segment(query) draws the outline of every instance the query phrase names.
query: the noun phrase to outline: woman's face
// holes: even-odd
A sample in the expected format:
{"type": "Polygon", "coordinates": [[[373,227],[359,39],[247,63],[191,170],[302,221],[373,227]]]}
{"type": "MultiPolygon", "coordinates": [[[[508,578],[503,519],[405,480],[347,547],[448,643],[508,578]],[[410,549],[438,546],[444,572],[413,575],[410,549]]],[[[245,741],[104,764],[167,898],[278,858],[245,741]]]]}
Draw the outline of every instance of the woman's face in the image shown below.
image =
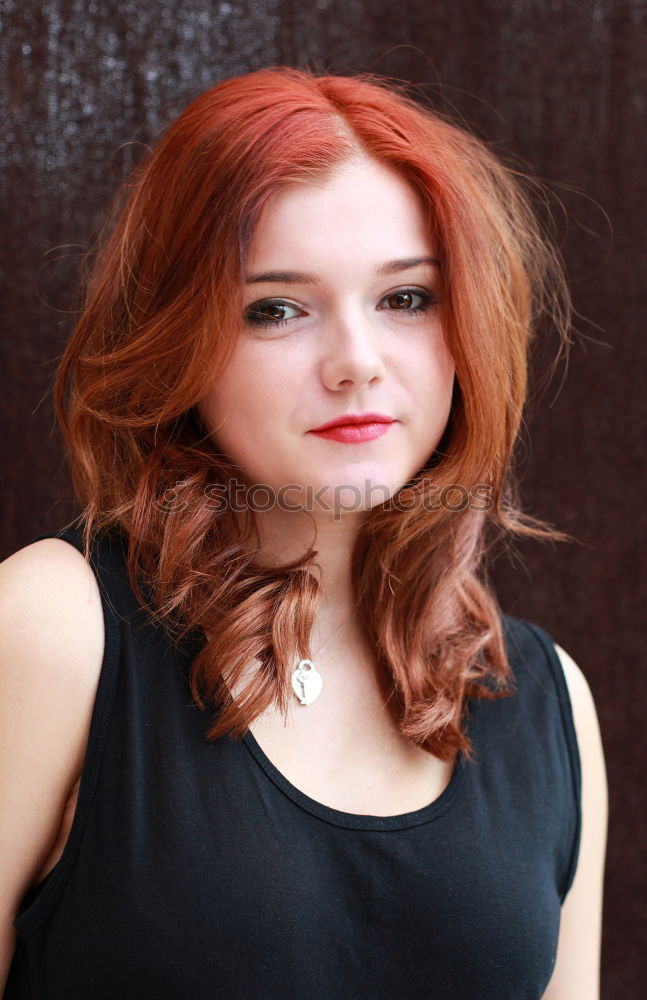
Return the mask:
{"type": "Polygon", "coordinates": [[[417,196],[396,173],[367,158],[343,164],[323,182],[291,185],[274,194],[262,213],[249,252],[240,335],[231,361],[198,405],[200,416],[219,449],[241,467],[249,484],[266,484],[286,511],[302,505],[316,513],[368,509],[387,500],[429,460],[446,427],[451,401],[455,367],[445,342],[436,296],[438,274],[417,196]],[[343,415],[370,413],[391,418],[385,433],[362,440],[333,440],[312,430],[343,415]]]}

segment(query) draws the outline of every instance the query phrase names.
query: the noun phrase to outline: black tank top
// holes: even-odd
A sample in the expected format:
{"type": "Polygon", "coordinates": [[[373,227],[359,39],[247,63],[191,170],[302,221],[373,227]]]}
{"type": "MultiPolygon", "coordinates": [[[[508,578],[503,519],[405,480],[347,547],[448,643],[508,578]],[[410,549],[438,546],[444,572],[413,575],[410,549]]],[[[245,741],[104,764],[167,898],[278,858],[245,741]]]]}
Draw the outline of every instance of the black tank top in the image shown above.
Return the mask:
{"type": "MultiPolygon", "coordinates": [[[[210,744],[203,738],[211,715],[193,705],[187,679],[197,639],[174,645],[137,603],[127,580],[123,537],[117,533],[95,542],[91,561],[100,585],[105,621],[105,651],[72,827],[61,858],[49,874],[25,894],[14,922],[17,939],[5,1000],[361,1000],[508,1000],[541,998],[555,963],[561,904],[574,878],[580,839],[580,763],[568,691],[553,643],[540,627],[506,615],[501,619],[518,693],[496,701],[470,700],[468,728],[477,755],[472,763],[459,754],[450,784],[437,799],[417,811],[391,816],[350,814],[317,802],[284,779],[248,730],[241,741],[226,737],[210,744]]],[[[80,533],[70,528],[57,534],[82,551],[80,533]]]]}

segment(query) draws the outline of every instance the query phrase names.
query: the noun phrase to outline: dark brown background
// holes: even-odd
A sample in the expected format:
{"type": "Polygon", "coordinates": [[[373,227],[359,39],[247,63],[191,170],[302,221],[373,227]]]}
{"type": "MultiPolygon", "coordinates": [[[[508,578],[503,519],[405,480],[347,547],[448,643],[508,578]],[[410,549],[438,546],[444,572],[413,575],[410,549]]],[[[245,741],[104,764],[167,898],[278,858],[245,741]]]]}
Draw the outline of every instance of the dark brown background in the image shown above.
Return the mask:
{"type": "MultiPolygon", "coordinates": [[[[558,234],[580,318],[570,360],[530,406],[519,460],[525,508],[576,535],[577,544],[519,546],[516,562],[500,556],[493,572],[504,610],[542,625],[581,664],[596,698],[606,752],[611,796],[603,953],[603,999],[644,997],[647,893],[644,779],[647,745],[644,706],[646,693],[641,614],[647,595],[639,558],[646,527],[642,454],[645,383],[645,263],[642,238],[647,223],[644,137],[647,99],[646,14],[643,0],[442,0],[393,5],[389,0],[323,0],[301,4],[294,0],[218,3],[115,0],[15,0],[3,4],[1,101],[7,104],[8,128],[1,140],[3,249],[2,438],[5,447],[1,558],[28,543],[37,532],[59,527],[73,514],[59,435],[53,424],[50,388],[55,362],[69,331],[79,253],[92,238],[109,197],[143,149],[193,96],[222,78],[272,64],[307,65],[336,72],[370,69],[421,84],[442,110],[455,110],[481,137],[519,156],[551,189],[558,234]]],[[[556,342],[548,335],[536,355],[536,373],[545,372],[556,342]]]]}

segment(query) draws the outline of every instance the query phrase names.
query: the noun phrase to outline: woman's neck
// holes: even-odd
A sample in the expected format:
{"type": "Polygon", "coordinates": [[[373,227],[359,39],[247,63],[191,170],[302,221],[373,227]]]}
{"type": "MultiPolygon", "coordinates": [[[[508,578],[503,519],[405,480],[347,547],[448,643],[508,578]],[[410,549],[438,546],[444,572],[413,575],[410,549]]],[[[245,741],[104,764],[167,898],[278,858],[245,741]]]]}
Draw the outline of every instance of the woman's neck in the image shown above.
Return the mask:
{"type": "Polygon", "coordinates": [[[269,565],[296,560],[312,545],[317,553],[312,568],[320,584],[322,595],[318,618],[321,634],[325,637],[347,616],[355,609],[355,595],[351,569],[353,549],[360,525],[360,515],[366,516],[366,512],[349,513],[336,520],[331,516],[311,519],[301,513],[270,512],[271,516],[264,514],[259,520],[261,543],[260,562],[269,565]]]}

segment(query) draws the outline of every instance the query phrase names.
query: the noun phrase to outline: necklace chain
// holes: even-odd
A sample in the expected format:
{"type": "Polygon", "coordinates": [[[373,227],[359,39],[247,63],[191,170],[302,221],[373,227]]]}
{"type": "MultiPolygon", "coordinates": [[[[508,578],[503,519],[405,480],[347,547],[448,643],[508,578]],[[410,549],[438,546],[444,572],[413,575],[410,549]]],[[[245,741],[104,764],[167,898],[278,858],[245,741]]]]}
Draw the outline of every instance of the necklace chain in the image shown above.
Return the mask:
{"type": "Polygon", "coordinates": [[[328,639],[323,646],[316,651],[315,656],[316,656],[323,652],[332,641],[339,633],[349,622],[354,616],[355,612],[353,611],[342,623],[328,639]]]}

